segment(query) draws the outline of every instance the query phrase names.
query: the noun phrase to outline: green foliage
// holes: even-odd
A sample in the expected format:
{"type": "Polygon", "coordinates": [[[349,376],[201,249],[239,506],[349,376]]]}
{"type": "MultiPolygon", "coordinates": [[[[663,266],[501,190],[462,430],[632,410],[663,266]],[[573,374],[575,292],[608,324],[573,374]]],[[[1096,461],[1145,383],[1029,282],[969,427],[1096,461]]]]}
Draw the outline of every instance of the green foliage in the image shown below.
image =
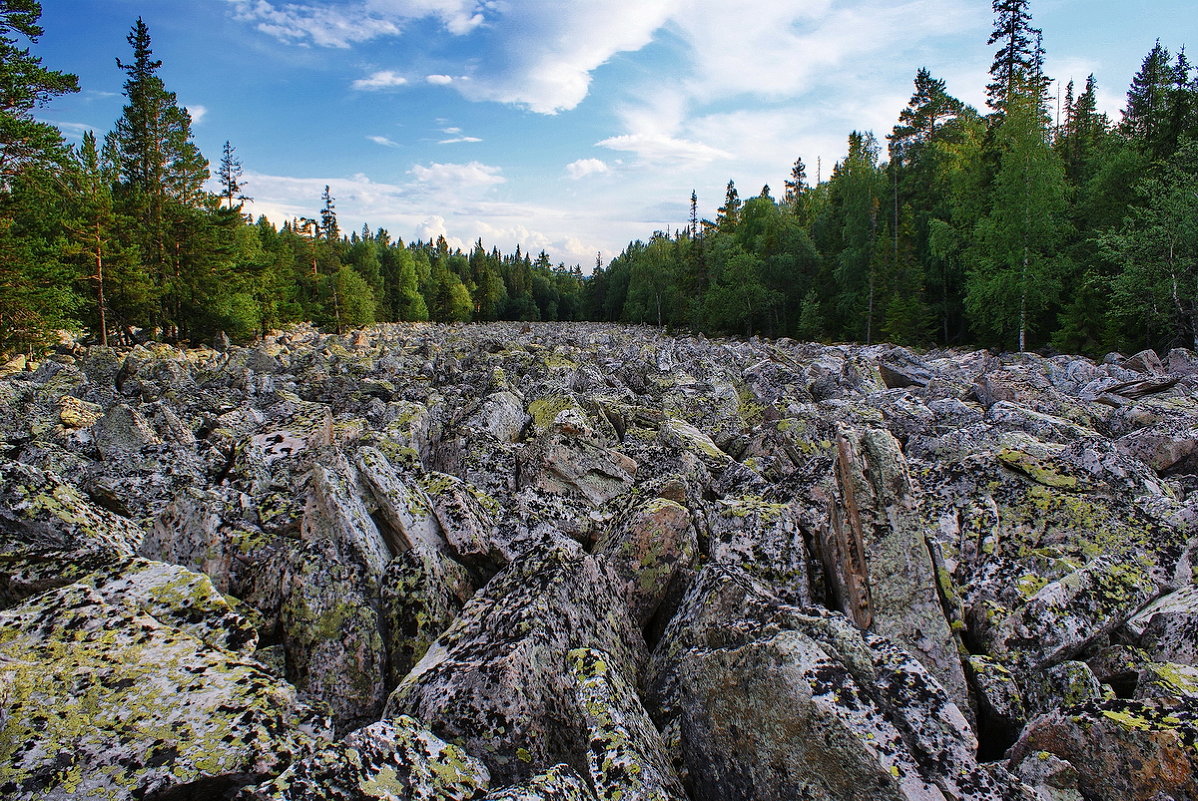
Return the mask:
{"type": "Polygon", "coordinates": [[[32,166],[62,160],[62,135],[54,126],[33,120],[32,110],[55,96],[79,91],[77,77],[67,73],[46,69],[22,42],[36,43],[44,33],[38,24],[41,14],[41,4],[35,0],[0,0],[0,190],[9,188],[13,178],[32,166]]]}
{"type": "Polygon", "coordinates": [[[1124,267],[1112,283],[1115,298],[1112,307],[1114,317],[1122,323],[1122,329],[1158,347],[1175,346],[1198,348],[1198,140],[1185,140],[1175,155],[1163,168],[1159,176],[1149,177],[1140,186],[1139,201],[1121,228],[1102,236],[1102,245],[1111,260],[1124,267]]]}
{"type": "Polygon", "coordinates": [[[976,325],[997,343],[1016,345],[1026,350],[1027,334],[1055,300],[1060,270],[1056,248],[1062,238],[1067,192],[1063,165],[1047,139],[1047,125],[1037,96],[1029,92],[1007,98],[1007,113],[994,134],[1000,165],[994,180],[990,212],[977,222],[974,245],[970,250],[966,305],[976,325]]]}
{"type": "Polygon", "coordinates": [[[793,162],[780,203],[767,190],[743,201],[731,180],[713,222],[699,218],[698,195],[692,191],[686,228],[637,241],[588,277],[539,253],[488,251],[480,239],[465,253],[445,240],[406,243],[369,228],[343,236],[329,186],[313,201],[314,216],[276,226],[242,217],[242,166],[227,142],[218,168],[219,196],[204,191],[209,165],[191,139],[190,118],[162,82],[146,25],[139,18],[128,36],[133,58],[124,64],[126,105],[103,144],[91,133],[76,148],[64,148],[60,132],[30,116],[39,102],[77,89],[74,77],[44,69],[22,44],[42,36],[36,0],[0,1],[0,351],[36,350],[54,343],[59,329],[91,331],[96,340],[128,344],[136,336],[202,340],[221,330],[239,342],[293,322],[311,320],[338,331],[379,321],[563,320],[594,319],[697,328],[714,334],[792,336],[813,340],[887,340],[911,345],[983,343],[1003,347],[1041,345],[1096,354],[1106,349],[1198,343],[1198,84],[1183,49],[1175,58],[1158,41],[1133,80],[1120,126],[1098,113],[1097,82],[1091,75],[1080,93],[1070,84],[1059,125],[1051,128],[1045,109],[1042,43],[1024,0],[996,0],[988,117],[965,105],[925,68],[917,71],[910,100],[888,137],[887,162],[873,134],[855,131],[829,178],[812,182],[802,158],[793,162]]]}

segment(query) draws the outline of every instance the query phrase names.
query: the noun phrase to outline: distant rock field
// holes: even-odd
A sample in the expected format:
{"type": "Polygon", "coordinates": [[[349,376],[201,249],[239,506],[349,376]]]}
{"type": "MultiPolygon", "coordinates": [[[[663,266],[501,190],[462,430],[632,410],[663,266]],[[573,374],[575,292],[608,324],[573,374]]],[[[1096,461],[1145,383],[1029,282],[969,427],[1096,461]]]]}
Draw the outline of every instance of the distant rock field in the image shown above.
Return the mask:
{"type": "Polygon", "coordinates": [[[0,368],[0,797],[7,799],[643,801],[1198,801],[1198,354],[1185,350],[1089,358],[675,337],[651,328],[585,324],[385,325],[337,337],[301,327],[244,347],[63,348],[45,361],[0,368]]]}

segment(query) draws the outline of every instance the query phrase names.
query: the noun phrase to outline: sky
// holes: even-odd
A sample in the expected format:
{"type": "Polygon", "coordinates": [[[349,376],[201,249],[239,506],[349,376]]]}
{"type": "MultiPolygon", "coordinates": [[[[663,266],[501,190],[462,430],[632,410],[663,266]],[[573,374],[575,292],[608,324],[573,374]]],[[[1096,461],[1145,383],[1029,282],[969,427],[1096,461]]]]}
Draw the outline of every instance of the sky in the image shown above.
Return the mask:
{"type": "MultiPolygon", "coordinates": [[[[32,49],[48,67],[78,74],[82,92],[54,100],[37,112],[76,142],[85,130],[110,131],[125,102],[117,59],[132,59],[126,36],[139,15],[148,25],[162,80],[192,114],[194,139],[215,168],[227,140],[244,166],[248,213],[275,221],[318,216],[324,186],[330,186],[342,230],[384,229],[405,241],[445,236],[453,246],[546,251],[553,262],[590,268],[613,259],[631,241],[686,225],[692,189],[697,192],[700,217],[714,218],[731,178],[743,199],[769,185],[778,198],[796,157],[805,161],[810,179],[827,178],[853,130],[872,130],[882,143],[910,98],[915,71],[926,66],[956,96],[981,109],[994,47],[985,45],[993,23],[991,4],[982,0],[42,0],[44,35],[32,49]]],[[[1174,54],[1185,44],[1198,48],[1198,17],[1188,0],[1032,0],[1033,23],[1043,30],[1047,73],[1062,84],[1096,75],[1101,109],[1118,119],[1128,84],[1157,37],[1174,54]]]]}

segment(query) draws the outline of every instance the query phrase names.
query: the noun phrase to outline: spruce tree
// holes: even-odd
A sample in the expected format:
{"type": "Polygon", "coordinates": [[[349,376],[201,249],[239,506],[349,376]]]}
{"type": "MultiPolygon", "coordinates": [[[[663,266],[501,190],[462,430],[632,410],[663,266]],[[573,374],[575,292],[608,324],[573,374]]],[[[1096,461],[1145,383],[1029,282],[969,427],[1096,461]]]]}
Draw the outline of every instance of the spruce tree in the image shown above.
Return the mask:
{"type": "Polygon", "coordinates": [[[241,202],[253,199],[244,194],[245,185],[242,180],[243,172],[243,167],[239,159],[235,155],[236,148],[226,139],[217,173],[217,177],[221,188],[221,195],[227,203],[229,208],[234,208],[235,204],[240,207],[241,202]]]}
{"type": "Polygon", "coordinates": [[[1138,142],[1155,156],[1163,155],[1161,143],[1166,125],[1168,97],[1174,77],[1170,62],[1170,52],[1157,41],[1144,59],[1127,92],[1127,102],[1122,114],[1121,131],[1130,138],[1138,142]]]}
{"type": "Polygon", "coordinates": [[[733,180],[729,180],[726,189],[726,194],[724,205],[719,208],[716,224],[720,233],[730,233],[734,232],[739,221],[741,202],[733,180]]]}

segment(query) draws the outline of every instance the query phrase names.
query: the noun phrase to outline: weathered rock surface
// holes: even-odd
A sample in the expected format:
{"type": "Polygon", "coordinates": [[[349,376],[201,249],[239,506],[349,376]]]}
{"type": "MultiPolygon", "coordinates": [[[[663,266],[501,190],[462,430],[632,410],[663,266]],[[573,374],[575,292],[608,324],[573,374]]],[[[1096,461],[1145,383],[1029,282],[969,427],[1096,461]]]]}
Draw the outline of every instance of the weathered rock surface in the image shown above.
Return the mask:
{"type": "Polygon", "coordinates": [[[1198,434],[1198,354],[1183,350],[1102,359],[674,337],[653,329],[585,324],[390,325],[333,337],[302,326],[248,346],[91,348],[6,370],[0,380],[0,788],[5,798],[377,798],[550,800],[1037,799],[1196,798],[1193,705],[1198,702],[1198,434]]]}

